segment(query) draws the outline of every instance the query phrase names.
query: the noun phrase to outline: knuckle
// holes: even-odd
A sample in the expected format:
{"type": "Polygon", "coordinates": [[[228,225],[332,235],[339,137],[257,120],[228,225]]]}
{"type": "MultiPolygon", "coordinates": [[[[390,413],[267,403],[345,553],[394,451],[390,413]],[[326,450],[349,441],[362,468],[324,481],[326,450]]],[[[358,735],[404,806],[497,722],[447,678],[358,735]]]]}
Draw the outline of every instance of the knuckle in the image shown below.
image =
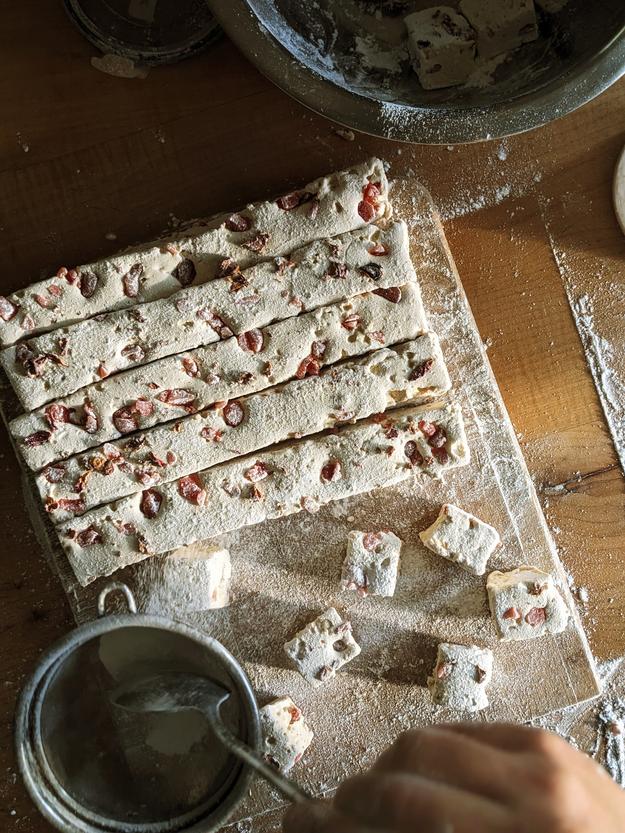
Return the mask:
{"type": "Polygon", "coordinates": [[[535,730],[528,736],[529,746],[532,751],[541,755],[541,757],[551,760],[559,760],[568,748],[567,743],[553,733],[540,730],[535,730]]]}

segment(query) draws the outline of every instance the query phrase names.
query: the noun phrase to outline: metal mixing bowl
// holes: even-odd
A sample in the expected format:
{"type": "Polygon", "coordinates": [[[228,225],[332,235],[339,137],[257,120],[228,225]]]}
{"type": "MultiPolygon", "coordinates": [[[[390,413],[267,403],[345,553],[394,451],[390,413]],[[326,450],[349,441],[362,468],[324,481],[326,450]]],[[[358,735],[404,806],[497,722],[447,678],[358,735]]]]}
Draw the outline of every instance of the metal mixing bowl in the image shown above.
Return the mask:
{"type": "MultiPolygon", "coordinates": [[[[496,70],[491,85],[433,91],[423,91],[407,60],[393,73],[363,64],[362,53],[355,49],[356,37],[385,50],[404,35],[401,16],[378,18],[362,10],[373,6],[376,0],[208,0],[212,10],[231,39],[270,80],[308,107],[342,124],[367,133],[410,142],[448,144],[494,138],[525,131],[565,115],[600,94],[625,73],[625,0],[572,0],[559,14],[540,13],[540,40],[520,48],[496,70]]],[[[434,0],[401,3],[404,11],[436,4],[434,0]]]]}

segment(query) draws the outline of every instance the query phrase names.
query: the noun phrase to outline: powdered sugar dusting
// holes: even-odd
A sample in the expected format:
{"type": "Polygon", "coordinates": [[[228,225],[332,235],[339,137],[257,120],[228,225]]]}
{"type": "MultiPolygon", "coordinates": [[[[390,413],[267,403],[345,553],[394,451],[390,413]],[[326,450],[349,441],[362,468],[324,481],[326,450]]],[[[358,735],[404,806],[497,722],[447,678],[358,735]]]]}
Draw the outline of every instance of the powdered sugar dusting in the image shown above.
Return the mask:
{"type": "Polygon", "coordinates": [[[608,336],[601,328],[613,319],[612,308],[616,307],[617,320],[622,314],[625,293],[620,285],[606,283],[602,278],[602,267],[598,266],[595,285],[600,287],[602,323],[597,320],[593,299],[586,293],[580,293],[577,287],[576,274],[566,253],[558,247],[547,225],[547,231],[553,256],[561,275],[574,319],[600,399],[622,467],[625,469],[625,369],[621,346],[615,346],[612,340],[615,334],[623,333],[622,324],[608,336]]]}

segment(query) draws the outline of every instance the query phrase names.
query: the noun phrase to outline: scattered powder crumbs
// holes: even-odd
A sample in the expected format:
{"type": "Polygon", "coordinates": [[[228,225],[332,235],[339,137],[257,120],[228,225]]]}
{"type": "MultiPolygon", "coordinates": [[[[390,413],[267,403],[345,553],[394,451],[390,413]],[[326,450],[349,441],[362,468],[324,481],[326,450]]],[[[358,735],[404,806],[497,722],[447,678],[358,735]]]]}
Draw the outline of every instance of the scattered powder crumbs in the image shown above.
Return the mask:
{"type": "Polygon", "coordinates": [[[365,69],[384,71],[393,74],[398,74],[403,71],[403,66],[408,59],[408,53],[406,49],[401,47],[386,47],[377,39],[370,35],[364,36],[356,35],[354,40],[355,44],[355,49],[358,54],[365,69]]]}
{"type": "MultiPolygon", "coordinates": [[[[550,230],[548,220],[544,218],[545,225],[553,257],[562,278],[571,310],[599,396],[621,466],[625,469],[625,377],[619,371],[619,364],[622,358],[609,339],[602,334],[596,321],[592,299],[586,294],[581,294],[577,291],[575,272],[566,253],[558,247],[550,230]]],[[[602,303],[623,303],[616,286],[606,285],[599,266],[596,277],[596,285],[602,288],[602,303]]]]}

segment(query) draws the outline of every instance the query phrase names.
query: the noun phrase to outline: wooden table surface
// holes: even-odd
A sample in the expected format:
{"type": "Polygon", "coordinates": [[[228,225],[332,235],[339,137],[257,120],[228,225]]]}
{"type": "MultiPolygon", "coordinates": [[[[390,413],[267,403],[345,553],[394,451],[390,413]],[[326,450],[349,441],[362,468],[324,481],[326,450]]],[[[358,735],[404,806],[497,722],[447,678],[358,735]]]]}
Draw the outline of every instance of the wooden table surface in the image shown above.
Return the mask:
{"type": "MultiPolygon", "coordinates": [[[[625,550],[625,484],[578,335],[552,249],[575,258],[581,282],[621,280],[625,243],[611,208],[611,177],[625,137],[625,83],[619,84],[577,113],[528,135],[478,145],[449,147],[408,146],[357,135],[353,143],[336,136],[330,123],[308,112],[268,83],[225,39],[200,58],[150,72],[146,79],[125,80],[104,75],[89,64],[93,51],[68,21],[60,4],[42,0],[3,1],[0,35],[2,118],[0,128],[0,244],[3,255],[0,294],[22,287],[60,266],[108,255],[120,247],[158,235],[172,222],[235,207],[249,199],[268,196],[375,153],[429,187],[444,216],[446,232],[497,378],[566,567],[589,594],[586,621],[595,655],[602,659],[625,653],[625,583],[621,558],[625,550]],[[583,267],[598,259],[607,266],[601,273],[583,267]]],[[[0,828],[41,833],[50,829],[30,804],[16,774],[12,749],[12,714],[18,689],[42,650],[73,626],[58,581],[51,576],[30,530],[19,485],[19,470],[6,435],[1,431],[0,526],[5,540],[0,581],[0,828]]]]}

